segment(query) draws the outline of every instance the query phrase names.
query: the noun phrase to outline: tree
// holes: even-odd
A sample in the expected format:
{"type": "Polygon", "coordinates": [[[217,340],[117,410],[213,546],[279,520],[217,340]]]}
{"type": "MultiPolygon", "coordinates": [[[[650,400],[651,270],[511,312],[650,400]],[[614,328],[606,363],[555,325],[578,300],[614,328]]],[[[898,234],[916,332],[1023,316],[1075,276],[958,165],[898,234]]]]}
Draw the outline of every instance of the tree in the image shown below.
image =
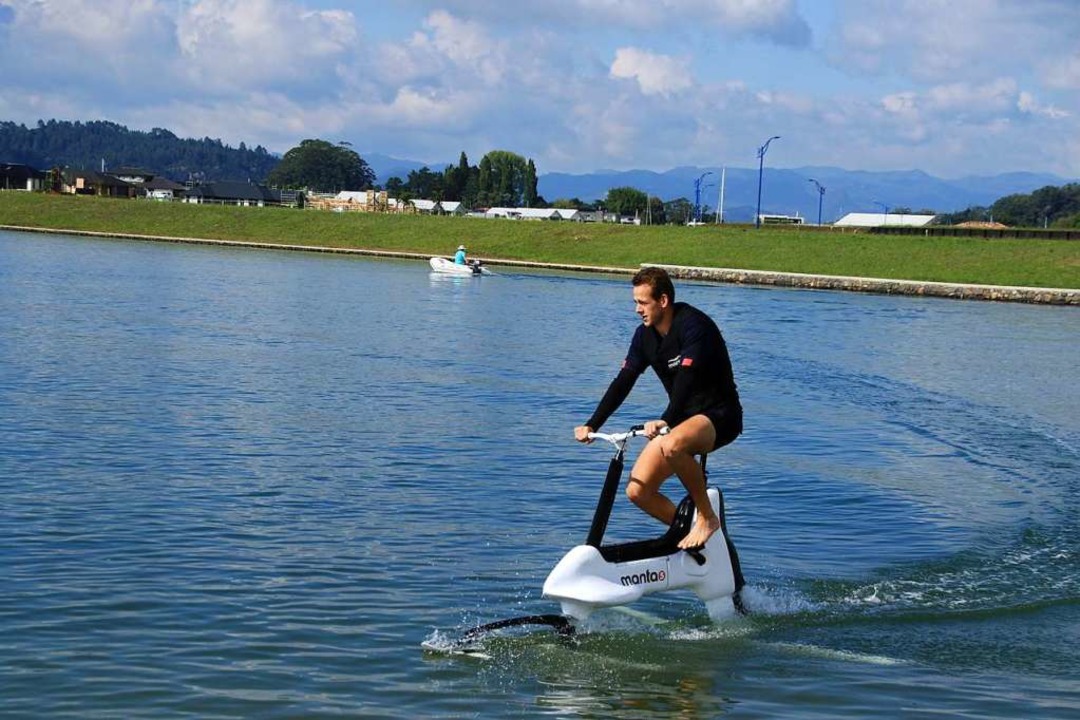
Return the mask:
{"type": "Polygon", "coordinates": [[[479,203],[479,169],[473,166],[469,171],[464,190],[462,191],[461,202],[465,207],[471,209],[476,207],[479,203]]]}
{"type": "Polygon", "coordinates": [[[431,171],[428,167],[424,166],[419,170],[410,171],[408,175],[407,186],[413,197],[422,199],[443,200],[443,175],[431,171]]]}
{"type": "Polygon", "coordinates": [[[685,224],[693,218],[693,204],[687,199],[682,197],[674,200],[663,203],[663,213],[667,222],[673,224],[685,224]]]}
{"type": "Polygon", "coordinates": [[[644,215],[648,205],[648,196],[643,192],[632,187],[625,186],[610,189],[603,203],[606,211],[625,216],[644,215]]]}
{"type": "Polygon", "coordinates": [[[270,184],[287,188],[306,188],[318,192],[335,192],[343,190],[359,190],[372,188],[375,178],[374,171],[358,154],[343,144],[335,145],[323,140],[305,139],[299,145],[289,150],[267,178],[270,184]]]}
{"type": "Polygon", "coordinates": [[[488,206],[492,204],[491,194],[492,176],[493,172],[491,159],[486,154],[479,163],[476,193],[474,197],[475,203],[488,206]]]}
{"type": "MultiPolygon", "coordinates": [[[[521,206],[525,199],[528,164],[525,158],[509,151],[495,150],[488,153],[482,158],[479,169],[479,189],[480,201],[488,204],[514,207],[521,206]]],[[[535,176],[535,165],[532,172],[535,176]]]]}
{"type": "Polygon", "coordinates": [[[10,122],[0,122],[0,156],[4,161],[25,163],[37,168],[69,167],[74,169],[99,168],[103,159],[108,169],[122,166],[143,168],[159,176],[182,182],[197,173],[211,180],[244,180],[263,181],[280,160],[259,145],[253,149],[243,142],[239,148],[232,148],[215,139],[180,139],[167,129],[155,128],[148,132],[130,130],[121,125],[105,121],[77,122],[50,120],[40,120],[31,128],[10,122]]]}
{"type": "Polygon", "coordinates": [[[995,220],[1011,226],[1024,226],[1031,227],[1039,224],[1039,211],[1036,207],[1031,195],[1015,194],[998,199],[991,207],[990,211],[995,220]]]}
{"type": "Polygon", "coordinates": [[[528,159],[524,179],[523,200],[526,207],[536,207],[538,198],[537,186],[538,182],[536,167],[532,159],[528,159]]]}

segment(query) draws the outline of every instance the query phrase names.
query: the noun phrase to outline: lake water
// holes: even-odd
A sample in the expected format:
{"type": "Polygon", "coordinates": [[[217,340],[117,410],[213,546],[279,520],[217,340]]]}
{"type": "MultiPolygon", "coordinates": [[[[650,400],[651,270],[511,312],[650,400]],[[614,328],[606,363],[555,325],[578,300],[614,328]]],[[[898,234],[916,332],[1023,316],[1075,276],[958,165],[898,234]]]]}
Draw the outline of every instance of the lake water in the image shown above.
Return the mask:
{"type": "MultiPolygon", "coordinates": [[[[593,717],[597,718],[1080,717],[1080,313],[1077,309],[681,283],[678,296],[712,314],[726,333],[746,411],[747,432],[711,459],[712,480],[726,489],[729,527],[747,576],[750,617],[713,624],[692,595],[652,596],[627,613],[606,610],[589,621],[576,645],[542,632],[489,639],[481,657],[425,652],[420,642],[451,640],[472,624],[558,608],[539,596],[545,574],[565,550],[583,540],[609,455],[607,448],[574,444],[571,429],[586,418],[618,367],[636,323],[627,278],[515,272],[474,279],[436,278],[419,262],[0,233],[0,712],[6,717],[593,717]]],[[[648,374],[605,429],[617,430],[656,415],[665,402],[658,382],[648,374]]],[[[643,537],[659,531],[620,495],[609,531],[611,540],[643,537]]]]}

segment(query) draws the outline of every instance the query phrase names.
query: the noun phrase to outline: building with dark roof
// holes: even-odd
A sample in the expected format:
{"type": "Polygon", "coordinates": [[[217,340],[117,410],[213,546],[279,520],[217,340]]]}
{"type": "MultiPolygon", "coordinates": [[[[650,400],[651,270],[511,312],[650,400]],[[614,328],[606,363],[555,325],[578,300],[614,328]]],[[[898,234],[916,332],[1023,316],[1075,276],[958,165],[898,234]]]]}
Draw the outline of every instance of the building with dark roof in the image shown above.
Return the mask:
{"type": "Polygon", "coordinates": [[[46,173],[35,169],[27,165],[19,163],[0,163],[0,189],[11,190],[40,191],[44,189],[46,178],[46,173]]]}
{"type": "Polygon", "coordinates": [[[63,191],[71,194],[94,195],[105,197],[125,197],[132,198],[137,195],[136,186],[108,173],[102,173],[92,170],[64,170],[63,191]]]}
{"type": "Polygon", "coordinates": [[[202,184],[188,189],[186,193],[186,202],[200,204],[207,203],[252,206],[279,205],[283,203],[282,191],[250,183],[226,181],[202,184]]]}

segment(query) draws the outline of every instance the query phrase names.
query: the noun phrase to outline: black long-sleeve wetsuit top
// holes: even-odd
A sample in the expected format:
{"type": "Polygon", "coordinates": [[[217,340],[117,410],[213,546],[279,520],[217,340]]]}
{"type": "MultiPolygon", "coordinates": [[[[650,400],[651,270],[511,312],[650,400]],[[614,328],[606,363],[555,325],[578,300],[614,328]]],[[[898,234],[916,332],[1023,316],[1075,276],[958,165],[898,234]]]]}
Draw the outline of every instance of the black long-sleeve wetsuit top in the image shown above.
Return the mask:
{"type": "Polygon", "coordinates": [[[667,392],[670,402],[661,417],[671,428],[694,415],[710,410],[724,408],[741,413],[741,407],[726,344],[716,323],[704,313],[690,305],[675,302],[673,323],[667,335],[662,337],[654,328],[642,325],[637,328],[622,367],[586,424],[597,431],[627,397],[641,374],[651,365],[667,392]]]}

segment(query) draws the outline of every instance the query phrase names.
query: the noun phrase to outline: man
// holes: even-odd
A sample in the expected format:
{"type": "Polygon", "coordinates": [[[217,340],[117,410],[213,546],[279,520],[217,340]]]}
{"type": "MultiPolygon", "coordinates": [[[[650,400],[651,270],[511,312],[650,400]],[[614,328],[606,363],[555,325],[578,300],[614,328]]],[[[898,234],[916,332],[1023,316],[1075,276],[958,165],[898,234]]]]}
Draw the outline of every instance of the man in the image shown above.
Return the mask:
{"type": "Polygon", "coordinates": [[[721,526],[708,498],[704,475],[694,455],[709,452],[732,442],[742,431],[742,411],[726,345],[718,326],[703,312],[685,303],[676,303],[674,285],[663,268],[644,268],[633,277],[633,299],[642,323],[636,330],[621,369],[599,403],[590,420],[575,429],[575,439],[588,443],[588,433],[597,431],[628,396],[638,377],[650,366],[656,372],[670,399],[661,419],[645,422],[645,434],[651,439],[633,466],[626,494],[640,508],[667,525],[674,521],[676,505],[659,491],[663,483],[675,473],[690,494],[697,509],[697,518],[688,535],[679,542],[680,549],[700,548],[721,526]],[[666,435],[658,434],[663,427],[671,428],[666,435]]]}
{"type": "Polygon", "coordinates": [[[460,265],[466,265],[466,247],[463,245],[459,245],[455,254],[454,263],[460,265]]]}

